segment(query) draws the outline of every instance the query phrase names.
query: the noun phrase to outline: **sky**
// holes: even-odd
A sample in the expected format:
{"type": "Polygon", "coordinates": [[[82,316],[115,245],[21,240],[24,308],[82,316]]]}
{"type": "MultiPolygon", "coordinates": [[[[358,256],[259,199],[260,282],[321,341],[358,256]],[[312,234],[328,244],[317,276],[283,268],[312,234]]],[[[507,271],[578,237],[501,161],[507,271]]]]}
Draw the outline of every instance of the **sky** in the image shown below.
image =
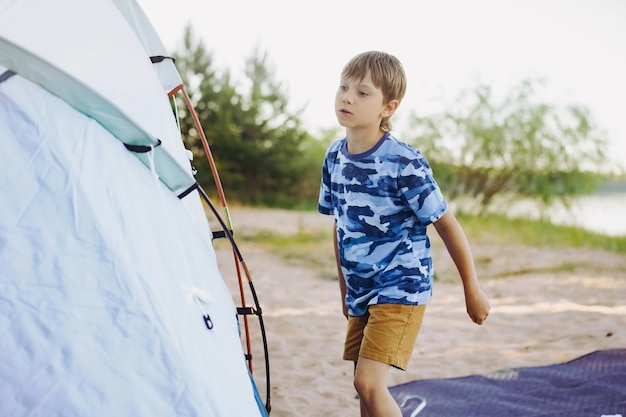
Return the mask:
{"type": "Polygon", "coordinates": [[[229,70],[234,78],[242,80],[245,61],[256,47],[267,53],[268,63],[275,69],[275,80],[283,83],[292,111],[305,107],[301,117],[306,129],[313,133],[325,128],[339,128],[333,111],[334,97],[342,67],[352,56],[367,50],[381,50],[393,54],[402,61],[408,80],[407,94],[392,121],[401,133],[411,114],[429,115],[442,110],[454,100],[461,91],[472,90],[480,83],[491,85],[495,94],[503,95],[525,80],[545,80],[541,99],[557,106],[573,104],[586,107],[609,140],[611,159],[626,167],[626,0],[322,0],[307,3],[290,0],[232,0],[219,2],[208,0],[138,0],[170,52],[180,50],[185,26],[189,24],[213,55],[215,70],[229,70]]]}

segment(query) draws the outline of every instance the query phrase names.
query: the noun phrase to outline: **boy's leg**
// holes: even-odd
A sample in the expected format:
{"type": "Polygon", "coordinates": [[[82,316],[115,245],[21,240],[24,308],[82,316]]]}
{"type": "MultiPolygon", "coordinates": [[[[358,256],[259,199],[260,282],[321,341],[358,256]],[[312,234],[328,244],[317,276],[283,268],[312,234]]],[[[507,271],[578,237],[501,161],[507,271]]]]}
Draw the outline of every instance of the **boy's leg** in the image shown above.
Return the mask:
{"type": "Polygon", "coordinates": [[[355,368],[354,385],[359,395],[361,403],[361,417],[394,416],[401,417],[401,411],[387,388],[387,377],[390,366],[406,369],[423,317],[425,306],[399,305],[388,305],[372,305],[364,316],[349,316],[343,359],[352,361],[356,361],[355,368]]]}
{"type": "Polygon", "coordinates": [[[387,388],[387,377],[390,365],[363,357],[360,357],[356,365],[354,380],[354,385],[360,397],[361,413],[361,417],[402,417],[401,410],[387,388]]]}
{"type": "Polygon", "coordinates": [[[400,369],[406,369],[421,325],[425,309],[424,305],[415,306],[409,305],[380,304],[369,306],[368,311],[368,316],[362,331],[354,379],[354,384],[361,400],[361,417],[401,417],[401,410],[387,387],[387,377],[391,365],[400,369]],[[367,412],[363,412],[364,407],[367,412]]]}
{"type": "MultiPolygon", "coordinates": [[[[367,407],[363,399],[357,394],[357,398],[359,398],[360,404],[360,417],[369,417],[369,414],[367,410],[367,407]]],[[[357,360],[354,363],[354,375],[356,375],[357,360]]],[[[354,383],[354,378],[353,380],[353,385],[354,383]]]]}

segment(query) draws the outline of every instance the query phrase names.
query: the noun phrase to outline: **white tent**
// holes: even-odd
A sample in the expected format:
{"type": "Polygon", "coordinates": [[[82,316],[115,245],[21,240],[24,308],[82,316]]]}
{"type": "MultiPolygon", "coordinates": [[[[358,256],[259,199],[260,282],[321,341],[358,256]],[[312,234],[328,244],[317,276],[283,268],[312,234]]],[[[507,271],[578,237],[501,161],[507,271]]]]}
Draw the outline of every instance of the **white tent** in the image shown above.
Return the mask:
{"type": "Polygon", "coordinates": [[[150,56],[167,55],[157,35],[135,0],[0,0],[0,358],[0,416],[208,416],[246,417],[267,415],[245,363],[234,302],[218,270],[209,227],[197,191],[192,191],[195,184],[167,94],[181,83],[171,59],[152,64],[150,56]]]}

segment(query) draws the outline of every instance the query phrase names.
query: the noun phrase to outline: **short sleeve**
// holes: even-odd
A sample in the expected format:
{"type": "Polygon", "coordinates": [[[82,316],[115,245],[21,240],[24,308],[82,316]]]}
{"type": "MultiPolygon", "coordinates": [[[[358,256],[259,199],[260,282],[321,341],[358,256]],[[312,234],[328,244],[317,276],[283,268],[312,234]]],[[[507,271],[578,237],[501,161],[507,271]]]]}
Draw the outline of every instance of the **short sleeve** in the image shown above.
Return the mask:
{"type": "Polygon", "coordinates": [[[326,152],[326,153],[322,167],[320,189],[318,201],[318,212],[327,215],[335,214],[334,213],[332,194],[332,179],[331,172],[336,162],[338,149],[340,145],[340,141],[337,141],[330,145],[326,152]]]}
{"type": "Polygon", "coordinates": [[[402,194],[420,222],[424,225],[428,225],[434,222],[443,216],[447,210],[448,206],[446,201],[440,189],[435,180],[431,169],[426,159],[418,152],[417,157],[409,161],[406,165],[402,166],[398,178],[398,183],[402,194]]]}

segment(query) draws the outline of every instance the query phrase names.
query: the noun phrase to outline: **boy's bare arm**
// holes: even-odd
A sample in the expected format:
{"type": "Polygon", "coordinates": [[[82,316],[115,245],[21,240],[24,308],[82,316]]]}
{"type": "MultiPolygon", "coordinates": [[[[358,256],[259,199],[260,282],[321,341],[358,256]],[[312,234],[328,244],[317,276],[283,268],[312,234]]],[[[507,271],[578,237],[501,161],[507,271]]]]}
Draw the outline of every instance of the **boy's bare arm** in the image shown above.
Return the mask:
{"type": "Polygon", "coordinates": [[[478,324],[482,324],[489,314],[490,306],[489,300],[480,287],[478,280],[470,247],[464,232],[453,213],[449,211],[433,224],[435,228],[442,239],[452,259],[456,266],[462,280],[465,294],[467,312],[472,320],[478,324]]]}
{"type": "Polygon", "coordinates": [[[341,302],[343,314],[348,319],[348,311],[347,307],[345,303],[346,287],[345,278],[344,280],[343,273],[341,267],[338,246],[337,235],[337,231],[335,226],[333,226],[333,235],[334,249],[337,271],[340,290],[341,296],[341,302]]]}

